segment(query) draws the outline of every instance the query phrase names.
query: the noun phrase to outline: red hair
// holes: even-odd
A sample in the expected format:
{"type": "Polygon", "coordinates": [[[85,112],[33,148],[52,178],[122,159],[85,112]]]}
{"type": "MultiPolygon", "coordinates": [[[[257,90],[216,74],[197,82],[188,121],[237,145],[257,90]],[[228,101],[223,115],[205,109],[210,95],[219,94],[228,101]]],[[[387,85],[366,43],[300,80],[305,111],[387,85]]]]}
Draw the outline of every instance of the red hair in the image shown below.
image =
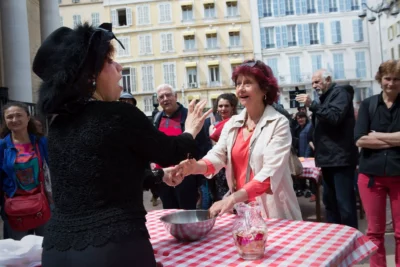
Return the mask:
{"type": "Polygon", "coordinates": [[[246,60],[240,65],[235,68],[232,74],[232,79],[236,86],[237,79],[240,75],[244,75],[253,76],[256,81],[257,81],[260,88],[266,95],[266,100],[263,100],[265,105],[272,105],[276,100],[279,89],[277,81],[273,74],[273,72],[271,68],[260,60],[254,61],[256,60],[246,60]]]}

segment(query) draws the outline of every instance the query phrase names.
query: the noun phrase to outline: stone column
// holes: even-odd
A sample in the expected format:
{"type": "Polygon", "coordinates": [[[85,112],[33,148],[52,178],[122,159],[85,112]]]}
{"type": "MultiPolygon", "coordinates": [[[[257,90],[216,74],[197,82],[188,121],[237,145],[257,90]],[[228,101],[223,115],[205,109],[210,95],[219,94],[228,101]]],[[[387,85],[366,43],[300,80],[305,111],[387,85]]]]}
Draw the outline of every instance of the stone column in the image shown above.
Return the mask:
{"type": "Polygon", "coordinates": [[[59,7],[58,1],[54,0],[40,0],[40,20],[41,38],[42,42],[55,30],[61,26],[60,24],[60,20],[59,7]]]}
{"type": "Polygon", "coordinates": [[[9,99],[12,100],[27,102],[32,102],[32,78],[31,73],[30,50],[27,7],[25,1],[5,0],[0,0],[2,38],[3,50],[4,86],[9,88],[9,99]]]}

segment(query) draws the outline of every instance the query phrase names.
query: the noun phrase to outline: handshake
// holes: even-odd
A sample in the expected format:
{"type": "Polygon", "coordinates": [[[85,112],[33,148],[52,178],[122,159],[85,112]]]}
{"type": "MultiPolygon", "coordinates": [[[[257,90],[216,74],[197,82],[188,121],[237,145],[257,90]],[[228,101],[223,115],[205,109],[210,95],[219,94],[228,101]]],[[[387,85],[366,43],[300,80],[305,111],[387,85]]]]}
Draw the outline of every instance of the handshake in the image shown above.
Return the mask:
{"type": "Polygon", "coordinates": [[[197,161],[194,159],[188,159],[181,162],[177,165],[173,167],[165,168],[162,170],[164,171],[163,182],[170,186],[174,186],[174,187],[180,184],[186,176],[197,173],[196,172],[196,166],[197,161]]]}

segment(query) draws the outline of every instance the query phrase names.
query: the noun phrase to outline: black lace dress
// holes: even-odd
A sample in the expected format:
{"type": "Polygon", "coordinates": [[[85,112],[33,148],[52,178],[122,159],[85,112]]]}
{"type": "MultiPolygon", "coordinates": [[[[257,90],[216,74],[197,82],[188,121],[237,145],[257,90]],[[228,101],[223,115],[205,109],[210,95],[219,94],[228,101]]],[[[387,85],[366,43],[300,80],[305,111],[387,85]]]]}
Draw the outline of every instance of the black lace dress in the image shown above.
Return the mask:
{"type": "Polygon", "coordinates": [[[186,158],[188,153],[193,153],[197,146],[190,133],[174,137],[169,137],[155,129],[146,116],[137,108],[125,103],[92,101],[88,103],[78,115],[58,115],[50,126],[48,141],[49,160],[55,209],[48,224],[44,238],[42,266],[151,266],[155,264],[154,257],[145,223],[146,212],[143,205],[143,181],[146,164],[153,162],[166,166],[173,165],[186,158]]]}

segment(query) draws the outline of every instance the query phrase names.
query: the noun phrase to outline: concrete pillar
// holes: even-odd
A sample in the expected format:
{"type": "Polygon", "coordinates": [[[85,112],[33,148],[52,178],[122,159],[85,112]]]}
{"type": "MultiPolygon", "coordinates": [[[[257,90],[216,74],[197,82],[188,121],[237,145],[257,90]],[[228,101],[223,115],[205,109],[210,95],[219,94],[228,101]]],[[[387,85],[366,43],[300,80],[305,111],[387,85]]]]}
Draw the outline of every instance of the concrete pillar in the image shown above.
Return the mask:
{"type": "Polygon", "coordinates": [[[4,81],[4,86],[9,88],[9,99],[12,100],[27,102],[32,102],[32,77],[31,72],[30,47],[27,7],[25,1],[5,0],[1,0],[0,3],[3,53],[4,81]]]}
{"type": "Polygon", "coordinates": [[[54,0],[40,0],[40,20],[41,38],[42,42],[55,30],[61,26],[60,23],[60,18],[58,1],[54,0]]]}

